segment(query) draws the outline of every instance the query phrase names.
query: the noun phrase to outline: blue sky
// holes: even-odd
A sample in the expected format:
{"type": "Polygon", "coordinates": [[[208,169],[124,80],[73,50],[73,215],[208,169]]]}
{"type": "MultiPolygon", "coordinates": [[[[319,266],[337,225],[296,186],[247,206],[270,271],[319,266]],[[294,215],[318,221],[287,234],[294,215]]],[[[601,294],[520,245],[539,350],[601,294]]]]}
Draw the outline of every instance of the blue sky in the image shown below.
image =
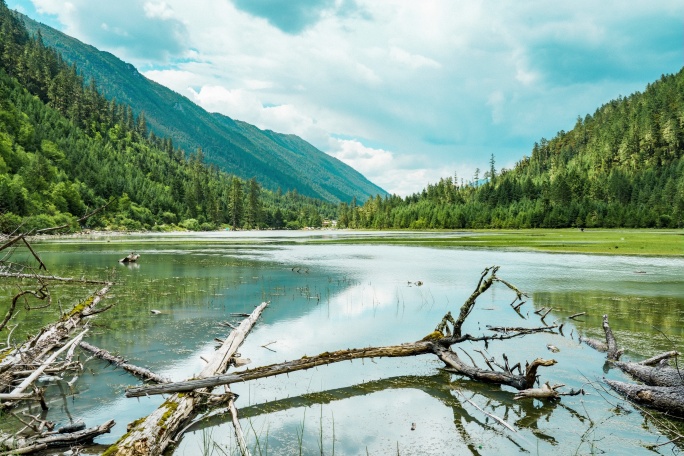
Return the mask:
{"type": "Polygon", "coordinates": [[[476,168],[488,169],[490,154],[494,154],[497,168],[512,167],[542,137],[551,138],[560,130],[571,130],[576,120],[614,98],[638,91],[664,74],[678,72],[684,64],[684,3],[680,0],[618,1],[572,0],[540,1],[498,0],[206,0],[7,0],[8,6],[134,64],[144,75],[177,91],[207,109],[272,130],[299,135],[322,150],[344,161],[390,192],[406,196],[447,175],[470,179],[476,168]]]}

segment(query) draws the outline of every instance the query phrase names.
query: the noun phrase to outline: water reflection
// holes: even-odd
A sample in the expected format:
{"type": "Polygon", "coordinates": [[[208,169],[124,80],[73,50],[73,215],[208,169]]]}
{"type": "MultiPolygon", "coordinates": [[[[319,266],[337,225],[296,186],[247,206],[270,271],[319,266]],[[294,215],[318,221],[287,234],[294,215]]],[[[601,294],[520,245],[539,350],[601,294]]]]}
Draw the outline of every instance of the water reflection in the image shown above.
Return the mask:
{"type": "MultiPolygon", "coordinates": [[[[681,345],[684,304],[684,260],[672,259],[586,256],[397,246],[317,245],[301,243],[308,238],[300,234],[284,239],[275,233],[259,233],[257,240],[242,233],[229,239],[223,234],[192,238],[188,235],[120,237],[81,245],[70,241],[40,245],[41,255],[53,274],[109,278],[118,282],[106,299],[116,307],[94,319],[88,341],[177,381],[191,376],[201,369],[214,348],[213,337],[225,338],[228,330],[217,323],[241,320],[231,314],[248,312],[264,299],[272,303],[239,351],[259,366],[338,349],[395,344],[420,339],[432,330],[447,310],[456,311],[472,291],[482,269],[495,264],[502,266],[499,275],[530,294],[531,299],[516,312],[510,305],[514,295],[502,285],[481,298],[463,330],[477,335],[489,333],[487,326],[537,326],[540,322],[534,311],[542,307],[552,308],[545,322],[565,322],[563,334],[538,334],[522,340],[490,343],[487,353],[500,359],[504,352],[513,364],[552,355],[559,364],[541,372],[542,379],[578,388],[607,376],[624,380],[626,376],[614,370],[603,373],[604,356],[577,342],[578,334],[601,337],[601,314],[608,313],[618,341],[629,349],[626,357],[646,356],[681,345]],[[121,254],[135,250],[142,255],[137,268],[118,265],[121,254]],[[567,317],[583,310],[588,314],[575,322],[567,317]],[[561,352],[549,355],[547,344],[558,346],[561,352]]],[[[248,429],[251,448],[268,442],[270,454],[298,454],[299,439],[308,454],[331,453],[333,443],[337,454],[403,454],[581,454],[604,451],[613,454],[643,454],[668,431],[638,413],[614,414],[616,399],[604,400],[598,393],[551,402],[513,401],[513,391],[460,379],[440,371],[442,364],[430,355],[408,359],[354,361],[235,386],[244,429],[248,429]],[[455,389],[487,412],[502,418],[519,430],[513,434],[468,402],[455,389]]],[[[50,385],[50,419],[61,423],[82,418],[90,426],[116,416],[117,428],[97,442],[112,443],[124,432],[127,423],[154,410],[164,398],[124,399],[123,389],[139,381],[99,360],[90,360],[72,393],[61,384],[50,385]]],[[[196,454],[208,438],[230,449],[232,431],[224,416],[214,416],[201,421],[181,442],[176,454],[196,454]]],[[[54,297],[65,308],[97,288],[54,285],[54,297]]],[[[52,313],[22,312],[17,318],[34,330],[60,314],[56,307],[52,313]]],[[[3,302],[15,285],[3,282],[0,286],[3,302]]],[[[665,445],[659,451],[677,451],[673,445],[665,445]]],[[[468,352],[481,346],[463,344],[468,352]]]]}

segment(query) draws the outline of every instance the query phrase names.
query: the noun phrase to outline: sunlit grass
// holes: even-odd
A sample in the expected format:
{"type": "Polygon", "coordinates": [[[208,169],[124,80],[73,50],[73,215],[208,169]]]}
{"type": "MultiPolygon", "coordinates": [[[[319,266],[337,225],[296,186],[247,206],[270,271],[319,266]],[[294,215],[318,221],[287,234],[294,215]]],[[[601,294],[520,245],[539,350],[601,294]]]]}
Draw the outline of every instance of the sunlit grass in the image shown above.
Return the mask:
{"type": "Polygon", "coordinates": [[[526,230],[482,230],[450,232],[435,231],[433,236],[415,236],[411,233],[397,232],[391,235],[383,235],[331,240],[315,241],[324,243],[383,244],[396,244],[430,246],[451,246],[495,249],[493,248],[519,249],[552,252],[625,255],[674,256],[684,256],[684,230],[629,230],[607,229],[587,229],[583,231],[576,229],[528,229],[526,230]]]}

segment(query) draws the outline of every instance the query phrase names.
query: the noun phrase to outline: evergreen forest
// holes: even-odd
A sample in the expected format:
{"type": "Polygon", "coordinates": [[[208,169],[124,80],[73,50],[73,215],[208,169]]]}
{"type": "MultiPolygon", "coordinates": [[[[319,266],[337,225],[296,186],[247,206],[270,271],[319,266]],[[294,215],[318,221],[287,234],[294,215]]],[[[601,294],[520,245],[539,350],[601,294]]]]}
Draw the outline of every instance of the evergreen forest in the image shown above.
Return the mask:
{"type": "Polygon", "coordinates": [[[58,52],[44,44],[40,31],[31,36],[19,16],[0,1],[0,232],[9,233],[21,226],[24,232],[55,226],[119,230],[211,230],[229,226],[235,229],[321,227],[326,219],[337,219],[338,227],[373,229],[594,228],[683,228],[684,220],[684,69],[674,75],[664,75],[640,92],[615,99],[577,121],[572,131],[561,131],[551,140],[543,138],[511,169],[497,169],[494,154],[489,159],[489,169],[480,176],[449,176],[408,197],[379,194],[360,203],[355,199],[337,205],[300,194],[296,189],[269,191],[255,178],[245,180],[209,164],[202,149],[186,152],[167,137],[157,136],[149,128],[143,112],[104,96],[93,76],[86,79],[75,65],[67,63],[58,52]],[[82,216],[106,204],[106,209],[79,223],[82,216]]]}
{"type": "Polygon", "coordinates": [[[625,227],[630,228],[684,228],[684,69],[675,75],[664,75],[641,92],[618,98],[597,109],[593,115],[578,117],[574,128],[570,132],[560,131],[552,140],[542,139],[534,145],[530,156],[525,156],[510,170],[497,170],[494,155],[490,157],[488,169],[481,180],[479,172],[466,180],[454,175],[427,186],[422,192],[403,198],[395,196],[369,198],[364,204],[339,204],[339,225],[353,228],[400,229],[561,228],[625,227]]]}
{"type": "Polygon", "coordinates": [[[298,228],[306,226],[321,226],[324,218],[334,218],[336,209],[333,204],[300,195],[296,189],[275,192],[264,189],[256,179],[245,180],[219,170],[215,165],[207,165],[201,149],[189,153],[174,146],[171,139],[158,137],[149,131],[143,112],[135,116],[131,107],[106,98],[98,91],[95,79],[85,81],[75,66],[67,64],[54,50],[44,45],[41,35],[30,36],[19,18],[0,1],[0,232],[10,233],[21,227],[21,232],[30,232],[49,227],[65,225],[72,229],[79,229],[79,218],[105,205],[106,209],[83,221],[83,228],[123,230],[165,230],[174,229],[209,230],[227,226],[235,228],[298,228]]]}

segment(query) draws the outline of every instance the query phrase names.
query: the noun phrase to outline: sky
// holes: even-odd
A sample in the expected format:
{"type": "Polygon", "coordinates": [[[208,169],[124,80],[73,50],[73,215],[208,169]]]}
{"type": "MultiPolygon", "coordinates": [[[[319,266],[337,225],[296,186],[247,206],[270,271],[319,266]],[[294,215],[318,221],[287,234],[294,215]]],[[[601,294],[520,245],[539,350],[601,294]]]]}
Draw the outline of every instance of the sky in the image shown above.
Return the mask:
{"type": "Polygon", "coordinates": [[[496,169],[511,168],[543,137],[550,139],[561,130],[571,131],[577,120],[613,99],[640,91],[663,74],[676,73],[684,66],[684,2],[680,0],[420,0],[5,0],[8,6],[135,65],[145,76],[176,91],[205,108],[276,132],[297,134],[321,150],[349,164],[386,191],[405,197],[447,176],[471,180],[477,168],[487,171],[493,154],[496,169]]]}

